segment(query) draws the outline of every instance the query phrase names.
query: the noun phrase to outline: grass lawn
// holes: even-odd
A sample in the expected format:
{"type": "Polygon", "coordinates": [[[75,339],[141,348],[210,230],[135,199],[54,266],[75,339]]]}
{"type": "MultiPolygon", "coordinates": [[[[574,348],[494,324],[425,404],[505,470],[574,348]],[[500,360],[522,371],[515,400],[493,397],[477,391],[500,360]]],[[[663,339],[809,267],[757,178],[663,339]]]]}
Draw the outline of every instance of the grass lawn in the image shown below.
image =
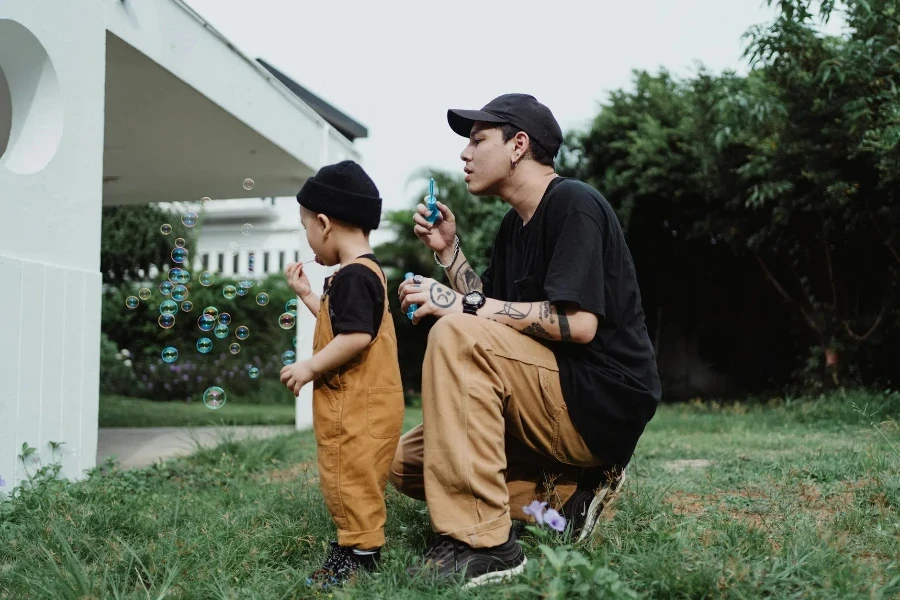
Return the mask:
{"type": "MultiPolygon", "coordinates": [[[[530,547],[528,570],[516,583],[469,590],[406,577],[405,568],[425,549],[431,537],[425,505],[401,497],[389,486],[388,540],[382,572],[333,593],[333,597],[388,598],[579,598],[897,598],[900,592],[900,396],[854,394],[772,407],[692,405],[662,407],[641,441],[624,490],[593,543],[563,557],[564,548],[552,552],[552,559],[530,547]],[[878,410],[877,426],[851,408],[851,401],[878,410]]],[[[307,432],[259,441],[230,443],[138,472],[100,467],[76,485],[47,479],[0,505],[0,598],[316,598],[302,583],[307,573],[319,565],[333,530],[316,484],[314,439],[307,432]]],[[[409,410],[408,425],[417,421],[421,412],[409,410]]]]}
{"type": "Polygon", "coordinates": [[[178,401],[161,402],[110,395],[101,395],[99,409],[99,427],[142,427],[175,426],[232,425],[293,425],[295,421],[295,409],[293,404],[277,405],[245,404],[238,402],[226,403],[221,409],[212,410],[204,406],[202,402],[187,403],[178,401]]]}

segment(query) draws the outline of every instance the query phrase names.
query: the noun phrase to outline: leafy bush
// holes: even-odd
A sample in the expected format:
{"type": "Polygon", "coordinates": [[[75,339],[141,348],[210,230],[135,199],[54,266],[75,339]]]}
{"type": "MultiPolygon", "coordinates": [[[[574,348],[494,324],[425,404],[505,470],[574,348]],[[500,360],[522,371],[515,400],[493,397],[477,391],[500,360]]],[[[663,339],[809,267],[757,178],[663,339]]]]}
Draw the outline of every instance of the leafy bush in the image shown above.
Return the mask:
{"type": "Polygon", "coordinates": [[[134,392],[137,380],[133,369],[133,365],[128,349],[120,350],[115,344],[105,333],[101,333],[100,370],[100,389],[101,393],[119,394],[128,395],[134,392]]]}

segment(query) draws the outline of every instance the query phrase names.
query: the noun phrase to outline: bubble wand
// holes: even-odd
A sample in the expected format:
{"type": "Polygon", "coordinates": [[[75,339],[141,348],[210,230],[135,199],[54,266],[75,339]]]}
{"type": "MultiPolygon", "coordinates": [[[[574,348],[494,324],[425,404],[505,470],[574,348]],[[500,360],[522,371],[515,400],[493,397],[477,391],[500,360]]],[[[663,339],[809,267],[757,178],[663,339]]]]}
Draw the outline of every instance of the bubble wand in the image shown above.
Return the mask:
{"type": "Polygon", "coordinates": [[[434,194],[434,179],[431,177],[429,185],[429,195],[426,199],[425,206],[430,212],[425,218],[429,223],[434,224],[440,215],[440,212],[437,207],[437,200],[434,194]]]}
{"type": "MultiPolygon", "coordinates": [[[[406,313],[409,320],[413,320],[413,315],[418,308],[418,304],[411,304],[408,308],[406,313]]],[[[410,280],[414,278],[414,274],[408,271],[405,275],[405,280],[410,280]]]]}

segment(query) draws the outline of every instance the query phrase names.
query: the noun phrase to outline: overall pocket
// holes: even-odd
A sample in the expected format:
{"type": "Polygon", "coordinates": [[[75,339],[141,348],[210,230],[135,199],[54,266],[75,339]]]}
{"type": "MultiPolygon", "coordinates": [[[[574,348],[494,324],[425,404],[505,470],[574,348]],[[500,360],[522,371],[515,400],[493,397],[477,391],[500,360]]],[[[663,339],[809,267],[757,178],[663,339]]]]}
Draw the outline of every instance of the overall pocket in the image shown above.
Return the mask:
{"type": "Polygon", "coordinates": [[[370,435],[374,438],[387,439],[399,436],[402,429],[404,410],[404,397],[401,385],[396,386],[374,387],[368,389],[367,412],[367,427],[370,435]]]}

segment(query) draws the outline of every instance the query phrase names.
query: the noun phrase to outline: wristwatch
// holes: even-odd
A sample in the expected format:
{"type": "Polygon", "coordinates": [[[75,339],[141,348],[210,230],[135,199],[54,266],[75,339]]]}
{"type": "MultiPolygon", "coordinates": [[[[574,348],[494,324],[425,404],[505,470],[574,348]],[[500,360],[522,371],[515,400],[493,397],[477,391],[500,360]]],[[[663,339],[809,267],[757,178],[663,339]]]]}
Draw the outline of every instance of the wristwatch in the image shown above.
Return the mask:
{"type": "Polygon", "coordinates": [[[462,300],[463,312],[467,314],[476,315],[478,309],[482,307],[487,302],[485,297],[480,291],[472,291],[464,295],[462,300]]]}

